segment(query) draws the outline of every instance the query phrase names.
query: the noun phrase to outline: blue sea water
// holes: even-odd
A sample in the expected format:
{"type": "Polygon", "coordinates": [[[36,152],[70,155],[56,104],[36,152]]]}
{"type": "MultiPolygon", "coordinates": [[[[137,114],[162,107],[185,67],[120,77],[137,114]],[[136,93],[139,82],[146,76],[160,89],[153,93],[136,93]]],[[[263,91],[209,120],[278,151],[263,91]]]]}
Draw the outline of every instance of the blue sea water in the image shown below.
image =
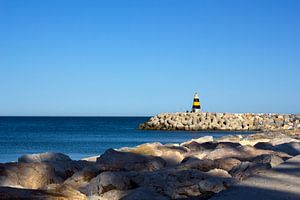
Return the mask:
{"type": "MultiPolygon", "coordinates": [[[[174,143],[178,143],[207,135],[212,135],[215,137],[220,137],[224,135],[231,134],[230,132],[200,132],[178,131],[147,131],[138,129],[138,125],[146,121],[149,117],[0,117],[0,162],[5,162],[16,161],[18,157],[24,154],[47,152],[61,152],[67,154],[73,159],[80,159],[85,157],[99,155],[109,148],[131,147],[148,142],[174,143]]],[[[243,132],[238,134],[244,134],[243,132]]]]}

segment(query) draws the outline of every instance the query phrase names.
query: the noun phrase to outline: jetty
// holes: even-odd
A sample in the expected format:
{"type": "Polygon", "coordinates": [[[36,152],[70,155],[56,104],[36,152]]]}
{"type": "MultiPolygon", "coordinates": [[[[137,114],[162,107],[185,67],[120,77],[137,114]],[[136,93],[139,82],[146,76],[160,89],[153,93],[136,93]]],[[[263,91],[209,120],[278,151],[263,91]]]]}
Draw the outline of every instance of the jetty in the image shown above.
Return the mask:
{"type": "Polygon", "coordinates": [[[201,112],[192,112],[190,113],[178,112],[176,113],[162,113],[152,117],[146,122],[139,126],[140,129],[149,130],[174,130],[197,131],[215,130],[226,131],[268,131],[291,130],[300,130],[300,114],[276,114],[264,113],[260,114],[252,113],[223,113],[201,112]]]}

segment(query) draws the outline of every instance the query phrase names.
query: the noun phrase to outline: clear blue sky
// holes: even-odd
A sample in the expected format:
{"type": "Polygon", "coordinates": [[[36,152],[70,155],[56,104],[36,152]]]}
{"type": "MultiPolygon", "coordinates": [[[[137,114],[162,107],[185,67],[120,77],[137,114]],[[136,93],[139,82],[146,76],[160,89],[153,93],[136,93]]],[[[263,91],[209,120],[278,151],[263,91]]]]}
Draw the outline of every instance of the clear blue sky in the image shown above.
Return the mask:
{"type": "Polygon", "coordinates": [[[0,115],[151,115],[162,112],[184,111],[190,109],[194,92],[199,91],[203,110],[215,112],[267,112],[300,113],[300,1],[282,0],[233,1],[201,0],[129,0],[85,1],[47,0],[0,0],[0,115]]]}

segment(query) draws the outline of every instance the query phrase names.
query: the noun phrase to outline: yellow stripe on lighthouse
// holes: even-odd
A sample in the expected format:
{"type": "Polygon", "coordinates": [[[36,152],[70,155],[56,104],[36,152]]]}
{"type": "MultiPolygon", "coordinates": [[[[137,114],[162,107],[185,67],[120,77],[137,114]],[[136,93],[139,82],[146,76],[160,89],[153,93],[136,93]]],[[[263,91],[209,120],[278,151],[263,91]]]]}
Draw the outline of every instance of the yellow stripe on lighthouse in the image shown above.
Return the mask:
{"type": "Polygon", "coordinates": [[[200,106],[200,102],[193,102],[193,106],[200,106]]]}
{"type": "Polygon", "coordinates": [[[200,112],[200,107],[201,109],[199,98],[198,93],[195,93],[193,102],[192,111],[193,112],[200,112]]]}

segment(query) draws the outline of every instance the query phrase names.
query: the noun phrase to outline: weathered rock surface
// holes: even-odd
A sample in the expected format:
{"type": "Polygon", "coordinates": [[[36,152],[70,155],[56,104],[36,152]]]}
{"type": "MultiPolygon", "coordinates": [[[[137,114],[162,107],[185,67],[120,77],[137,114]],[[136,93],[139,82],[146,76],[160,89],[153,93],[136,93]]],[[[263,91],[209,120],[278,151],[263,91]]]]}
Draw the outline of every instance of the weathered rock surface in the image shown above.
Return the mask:
{"type": "Polygon", "coordinates": [[[232,176],[234,178],[237,180],[241,181],[248,177],[257,173],[261,171],[263,171],[271,168],[271,167],[269,164],[263,163],[261,163],[243,162],[239,164],[239,165],[235,167],[229,172],[232,176]]]}
{"type": "Polygon", "coordinates": [[[111,190],[127,190],[132,188],[127,172],[103,172],[96,177],[91,180],[89,185],[88,186],[88,195],[98,194],[99,195],[103,194],[111,190]]]}
{"type": "Polygon", "coordinates": [[[63,161],[61,162],[71,161],[70,157],[64,154],[60,153],[45,152],[47,153],[33,154],[26,154],[18,158],[18,162],[28,163],[39,162],[52,162],[63,161]]]}
{"type": "Polygon", "coordinates": [[[202,194],[219,191],[219,189],[227,187],[226,185],[231,185],[232,183],[231,177],[226,171],[218,169],[223,172],[215,171],[213,170],[206,172],[202,172],[198,170],[185,170],[167,169],[153,172],[146,175],[139,185],[145,187],[149,188],[172,199],[176,199],[194,197],[201,196],[202,194]],[[213,182],[216,184],[209,184],[213,182]],[[203,183],[200,185],[199,183],[203,183]]]}
{"type": "Polygon", "coordinates": [[[185,155],[189,150],[188,148],[179,145],[173,144],[169,144],[163,145],[160,143],[147,143],[145,144],[139,145],[135,147],[131,148],[125,148],[119,149],[119,151],[126,152],[128,152],[141,155],[154,156],[164,158],[162,159],[166,161],[166,166],[174,165],[179,163],[184,159],[185,155]]]}
{"type": "Polygon", "coordinates": [[[111,149],[108,149],[107,151],[98,158],[97,159],[96,163],[100,165],[101,170],[106,171],[118,171],[122,170],[127,171],[152,171],[157,170],[163,168],[166,164],[166,163],[162,158],[153,156],[144,155],[128,152],[122,152],[111,149]]]}
{"type": "Polygon", "coordinates": [[[85,168],[81,171],[77,172],[70,177],[64,181],[64,184],[72,187],[81,192],[85,194],[89,194],[88,193],[87,187],[93,178],[97,176],[100,172],[100,171],[99,167],[95,166],[92,166],[90,167],[85,168]]]}
{"type": "Polygon", "coordinates": [[[36,189],[41,188],[49,184],[56,183],[60,183],[63,181],[60,177],[56,175],[54,168],[44,163],[9,163],[5,164],[0,164],[0,186],[20,187],[21,188],[36,189]]]}
{"type": "Polygon", "coordinates": [[[70,159],[70,157],[64,154],[60,153],[52,153],[46,152],[48,153],[34,154],[27,154],[22,156],[18,159],[18,163],[33,163],[33,165],[36,163],[43,163],[50,166],[54,168],[56,174],[62,178],[63,179],[65,179],[71,176],[75,173],[85,168],[86,167],[94,165],[90,162],[82,160],[76,161],[70,159]]]}
{"type": "Polygon", "coordinates": [[[78,191],[77,191],[70,187],[66,186],[62,185],[64,186],[56,186],[53,188],[49,190],[39,190],[18,188],[6,187],[0,187],[0,199],[3,200],[33,200],[46,200],[44,199],[51,200],[71,200],[69,199],[76,200],[87,200],[87,197],[83,194],[78,191]]]}
{"type": "Polygon", "coordinates": [[[199,159],[195,157],[186,157],[182,162],[182,164],[178,165],[177,168],[180,169],[196,169],[200,171],[204,171],[205,172],[214,169],[221,169],[229,172],[232,168],[240,164],[242,162],[237,159],[233,158],[223,158],[214,160],[206,159],[199,159]]]}
{"type": "Polygon", "coordinates": [[[253,159],[253,162],[258,163],[269,164],[270,166],[270,168],[272,168],[284,162],[284,160],[280,157],[276,155],[268,154],[263,154],[258,156],[253,159]]]}
{"type": "Polygon", "coordinates": [[[90,198],[93,197],[93,196],[90,196],[89,199],[91,200],[118,200],[123,199],[123,197],[127,195],[132,191],[130,191],[124,190],[126,191],[118,190],[111,190],[103,194],[94,196],[93,198],[90,198]]]}

